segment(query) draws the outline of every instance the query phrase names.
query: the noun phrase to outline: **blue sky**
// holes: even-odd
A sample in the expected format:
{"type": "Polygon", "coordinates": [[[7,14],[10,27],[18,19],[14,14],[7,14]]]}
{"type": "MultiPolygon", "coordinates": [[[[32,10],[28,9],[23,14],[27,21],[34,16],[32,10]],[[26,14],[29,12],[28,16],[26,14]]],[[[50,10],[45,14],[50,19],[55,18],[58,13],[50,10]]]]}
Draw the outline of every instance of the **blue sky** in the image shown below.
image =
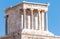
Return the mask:
{"type": "MultiPolygon", "coordinates": [[[[49,27],[49,31],[55,34],[55,35],[59,35],[60,37],[60,0],[48,0],[49,3],[50,3],[48,14],[48,21],[49,27]]],[[[5,17],[4,19],[5,14],[4,9],[7,8],[11,6],[13,6],[23,1],[21,0],[0,0],[0,36],[4,36],[5,34],[5,17]]],[[[25,1],[33,2],[46,3],[47,1],[47,0],[27,0],[25,1]]]]}

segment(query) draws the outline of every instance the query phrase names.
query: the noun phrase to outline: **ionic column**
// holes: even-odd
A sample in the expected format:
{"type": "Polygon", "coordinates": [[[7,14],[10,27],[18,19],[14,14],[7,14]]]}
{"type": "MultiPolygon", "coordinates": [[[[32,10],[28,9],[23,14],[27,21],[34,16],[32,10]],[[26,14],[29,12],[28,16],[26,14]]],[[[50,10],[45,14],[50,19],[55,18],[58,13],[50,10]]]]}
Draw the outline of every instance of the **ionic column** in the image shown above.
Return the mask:
{"type": "Polygon", "coordinates": [[[30,17],[31,21],[30,23],[31,25],[30,24],[31,27],[29,28],[33,29],[33,9],[31,9],[31,19],[30,17]]]}
{"type": "Polygon", "coordinates": [[[41,30],[41,23],[40,19],[41,19],[40,11],[38,9],[38,30],[41,30]]]}
{"type": "Polygon", "coordinates": [[[46,31],[48,31],[48,17],[47,14],[49,13],[46,13],[46,31]]]}
{"type": "Polygon", "coordinates": [[[43,32],[44,30],[44,12],[43,9],[41,14],[42,16],[42,24],[41,27],[43,32]]]}
{"type": "Polygon", "coordinates": [[[26,28],[26,12],[24,8],[23,10],[23,28],[27,29],[26,28]]]}
{"type": "Polygon", "coordinates": [[[40,29],[42,32],[42,11],[40,9],[40,29]]]}

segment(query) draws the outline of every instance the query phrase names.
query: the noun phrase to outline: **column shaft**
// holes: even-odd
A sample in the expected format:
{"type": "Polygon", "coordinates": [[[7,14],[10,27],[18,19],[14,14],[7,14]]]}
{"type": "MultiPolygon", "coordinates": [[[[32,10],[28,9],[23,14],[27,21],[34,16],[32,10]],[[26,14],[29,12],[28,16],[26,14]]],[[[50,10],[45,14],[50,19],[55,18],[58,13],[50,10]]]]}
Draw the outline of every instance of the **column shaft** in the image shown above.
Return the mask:
{"type": "Polygon", "coordinates": [[[23,28],[27,29],[26,28],[26,12],[24,8],[23,10],[23,28]]]}
{"type": "Polygon", "coordinates": [[[33,10],[31,10],[31,20],[30,24],[32,25],[30,25],[31,27],[29,28],[33,29],[33,10]]]}
{"type": "Polygon", "coordinates": [[[41,25],[40,21],[41,22],[40,20],[41,16],[40,15],[40,11],[38,11],[38,30],[42,29],[41,28],[40,24],[41,25]]]}
{"type": "Polygon", "coordinates": [[[40,11],[40,30],[42,30],[42,13],[40,11]]]}
{"type": "MultiPolygon", "coordinates": [[[[35,19],[35,30],[38,30],[38,16],[36,16],[35,19]]],[[[37,12],[37,14],[38,14],[38,13],[37,12]]]]}
{"type": "Polygon", "coordinates": [[[46,31],[48,31],[48,17],[46,12],[46,31]]]}
{"type": "Polygon", "coordinates": [[[30,29],[30,16],[28,16],[28,29],[30,29]]]}
{"type": "Polygon", "coordinates": [[[44,13],[42,11],[42,31],[44,31],[44,13]]]}

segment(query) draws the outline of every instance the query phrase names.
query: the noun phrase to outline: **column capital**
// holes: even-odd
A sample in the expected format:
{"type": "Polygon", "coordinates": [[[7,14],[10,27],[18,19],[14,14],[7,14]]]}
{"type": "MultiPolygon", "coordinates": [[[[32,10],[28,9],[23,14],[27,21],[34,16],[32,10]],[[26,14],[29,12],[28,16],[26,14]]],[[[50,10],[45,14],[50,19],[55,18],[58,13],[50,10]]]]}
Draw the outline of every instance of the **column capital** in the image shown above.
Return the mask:
{"type": "Polygon", "coordinates": [[[35,10],[33,9],[31,8],[31,10],[35,10]]]}
{"type": "Polygon", "coordinates": [[[28,8],[21,8],[25,10],[28,8]]]}
{"type": "Polygon", "coordinates": [[[9,15],[7,15],[9,14],[5,15],[5,18],[8,19],[9,15]]]}
{"type": "Polygon", "coordinates": [[[40,13],[45,12],[45,10],[40,10],[40,13]]]}
{"type": "Polygon", "coordinates": [[[45,13],[48,13],[48,11],[45,11],[45,13]]]}

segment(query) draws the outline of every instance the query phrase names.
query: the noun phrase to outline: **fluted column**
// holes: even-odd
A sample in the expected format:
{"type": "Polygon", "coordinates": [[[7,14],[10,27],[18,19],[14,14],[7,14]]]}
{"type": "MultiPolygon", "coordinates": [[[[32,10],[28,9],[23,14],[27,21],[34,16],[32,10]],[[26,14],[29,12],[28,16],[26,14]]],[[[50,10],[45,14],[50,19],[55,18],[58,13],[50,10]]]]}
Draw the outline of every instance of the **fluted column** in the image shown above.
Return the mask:
{"type": "Polygon", "coordinates": [[[41,20],[42,18],[42,24],[41,27],[43,32],[44,30],[44,12],[43,9],[41,13],[42,17],[41,20]]]}
{"type": "Polygon", "coordinates": [[[23,10],[23,28],[27,29],[26,28],[26,12],[24,8],[23,10]]]}
{"type": "Polygon", "coordinates": [[[40,30],[42,30],[42,12],[40,10],[40,30]]]}
{"type": "Polygon", "coordinates": [[[32,25],[30,25],[31,27],[29,28],[33,29],[33,9],[31,9],[31,20],[30,24],[32,25]]]}
{"type": "Polygon", "coordinates": [[[49,13],[46,13],[46,31],[48,31],[48,15],[47,14],[49,13]]]}
{"type": "Polygon", "coordinates": [[[38,10],[38,30],[41,30],[41,20],[40,22],[41,19],[40,10],[38,10]]]}

